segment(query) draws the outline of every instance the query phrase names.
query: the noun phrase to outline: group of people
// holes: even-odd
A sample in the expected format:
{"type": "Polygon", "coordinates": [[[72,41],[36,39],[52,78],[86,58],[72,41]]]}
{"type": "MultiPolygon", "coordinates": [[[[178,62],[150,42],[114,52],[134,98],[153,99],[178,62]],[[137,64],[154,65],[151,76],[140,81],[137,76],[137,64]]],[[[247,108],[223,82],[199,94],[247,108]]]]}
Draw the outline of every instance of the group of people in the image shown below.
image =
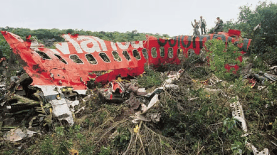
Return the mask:
{"type": "MultiPolygon", "coordinates": [[[[196,21],[196,19],[194,19],[194,25],[192,22],[191,24],[194,30],[193,35],[196,36],[200,35],[200,33],[198,29],[199,29],[200,26],[201,30],[201,35],[206,34],[206,24],[207,26],[205,19],[201,18],[203,17],[201,15],[200,18],[199,22],[196,21]]],[[[217,21],[216,25],[213,30],[214,33],[222,32],[223,30],[223,22],[220,18],[220,17],[215,18],[217,19],[217,21]]]]}

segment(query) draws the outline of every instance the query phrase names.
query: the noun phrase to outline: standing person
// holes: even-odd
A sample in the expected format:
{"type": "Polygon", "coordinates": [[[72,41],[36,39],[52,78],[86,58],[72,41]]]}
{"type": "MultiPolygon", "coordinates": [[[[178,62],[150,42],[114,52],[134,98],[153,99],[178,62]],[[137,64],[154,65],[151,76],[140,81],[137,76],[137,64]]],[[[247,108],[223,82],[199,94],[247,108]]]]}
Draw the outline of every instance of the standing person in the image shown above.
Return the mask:
{"type": "Polygon", "coordinates": [[[193,35],[196,36],[200,35],[200,33],[198,29],[199,29],[199,24],[196,20],[195,18],[194,20],[194,25],[192,22],[191,24],[194,29],[193,35]]]}
{"type": "Polygon", "coordinates": [[[204,20],[201,15],[200,17],[200,21],[199,22],[201,30],[201,35],[206,34],[206,28],[205,30],[206,24],[205,18],[204,20]]]}
{"type": "Polygon", "coordinates": [[[220,18],[220,17],[215,18],[217,19],[217,22],[215,27],[214,30],[215,33],[222,32],[223,30],[223,22],[220,18]]]}

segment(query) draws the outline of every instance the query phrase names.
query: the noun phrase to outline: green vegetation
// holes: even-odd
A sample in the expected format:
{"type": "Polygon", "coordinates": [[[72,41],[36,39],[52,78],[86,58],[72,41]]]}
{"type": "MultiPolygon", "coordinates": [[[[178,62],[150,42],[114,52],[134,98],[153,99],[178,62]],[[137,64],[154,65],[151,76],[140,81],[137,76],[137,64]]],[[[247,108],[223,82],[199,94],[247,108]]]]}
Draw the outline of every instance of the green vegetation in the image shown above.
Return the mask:
{"type": "Polygon", "coordinates": [[[233,67],[230,71],[226,71],[225,66],[226,64],[234,66],[234,65],[238,65],[240,68],[243,67],[244,63],[239,61],[238,58],[241,54],[237,47],[233,44],[228,44],[226,45],[223,41],[213,39],[215,40],[210,40],[205,43],[205,44],[207,48],[207,54],[209,58],[209,63],[211,71],[213,71],[218,78],[226,80],[231,79],[236,77],[235,74],[236,73],[234,68],[233,67]]]}
{"type": "Polygon", "coordinates": [[[269,2],[263,1],[265,2],[261,2],[256,6],[255,10],[251,10],[249,6],[241,6],[240,9],[241,10],[239,16],[238,21],[234,21],[227,23],[224,24],[224,31],[228,31],[229,28],[233,29],[237,29],[242,31],[242,36],[244,37],[253,39],[252,41],[251,52],[258,54],[275,51],[274,50],[276,49],[277,37],[277,4],[275,3],[269,2]],[[261,24],[260,28],[254,29],[258,24],[261,24]]]}
{"type": "Polygon", "coordinates": [[[149,88],[154,86],[158,87],[159,85],[160,87],[163,82],[162,77],[160,72],[157,72],[151,69],[146,65],[145,64],[144,70],[145,68],[145,74],[141,75],[143,76],[138,77],[138,85],[139,83],[140,87],[149,88]]]}

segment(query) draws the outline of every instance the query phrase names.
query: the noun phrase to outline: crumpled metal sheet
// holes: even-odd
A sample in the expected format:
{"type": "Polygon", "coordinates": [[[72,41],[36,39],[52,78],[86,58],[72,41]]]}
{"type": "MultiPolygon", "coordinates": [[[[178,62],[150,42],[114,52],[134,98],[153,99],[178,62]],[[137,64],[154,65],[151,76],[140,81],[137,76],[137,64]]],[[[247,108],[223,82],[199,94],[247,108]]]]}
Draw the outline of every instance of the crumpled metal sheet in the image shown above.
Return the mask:
{"type": "Polygon", "coordinates": [[[238,97],[234,98],[235,99],[238,101],[234,101],[236,102],[230,104],[230,106],[232,109],[232,116],[237,119],[242,123],[242,128],[245,133],[247,133],[247,128],[245,119],[244,114],[242,107],[242,106],[238,100],[238,97]]]}
{"type": "MultiPolygon", "coordinates": [[[[239,97],[234,97],[235,100],[237,100],[237,101],[234,101],[236,102],[230,104],[230,106],[232,109],[232,116],[237,119],[242,123],[242,128],[245,134],[241,135],[244,137],[248,135],[247,131],[247,127],[246,122],[243,111],[242,106],[238,100],[238,98],[239,97]]],[[[269,155],[269,150],[266,148],[265,148],[261,151],[259,152],[257,148],[252,144],[247,142],[246,145],[248,148],[249,149],[253,151],[254,155],[269,155]]]]}
{"type": "Polygon", "coordinates": [[[135,85],[135,84],[129,82],[129,83],[120,82],[116,80],[113,80],[107,84],[102,88],[99,89],[100,97],[107,101],[119,102],[123,102],[124,101],[122,97],[124,96],[124,93],[131,93],[131,92],[139,96],[143,96],[147,94],[145,88],[140,88],[136,86],[135,85]]]}
{"type": "Polygon", "coordinates": [[[38,133],[27,129],[23,129],[23,130],[19,128],[16,129],[12,129],[9,131],[4,135],[4,139],[9,141],[14,142],[19,141],[26,137],[31,137],[36,133],[38,133]]]}
{"type": "Polygon", "coordinates": [[[64,96],[60,89],[63,87],[49,86],[38,86],[43,92],[44,96],[51,104],[53,108],[53,112],[52,110],[53,115],[59,119],[60,121],[65,120],[69,125],[73,125],[74,123],[73,115],[72,114],[74,111],[74,106],[78,105],[79,103],[79,101],[78,100],[72,101],[70,101],[64,97],[64,96]],[[71,107],[73,108],[70,108],[71,107]]]}
{"type": "MultiPolygon", "coordinates": [[[[178,85],[172,84],[174,81],[178,80],[184,71],[182,68],[181,70],[180,70],[176,72],[169,72],[168,77],[169,78],[165,80],[161,87],[156,88],[155,90],[144,96],[150,100],[148,104],[140,103],[141,107],[140,111],[136,112],[134,116],[131,116],[133,124],[134,123],[138,123],[138,121],[152,121],[155,123],[159,122],[160,120],[161,115],[158,113],[147,113],[147,111],[157,104],[159,101],[159,94],[165,90],[168,89],[178,89],[179,87],[178,85]],[[143,116],[146,114],[147,117],[143,116]]],[[[138,105],[138,102],[136,102],[136,105],[138,105]]]]}
{"type": "Polygon", "coordinates": [[[147,106],[143,104],[142,103],[142,108],[141,111],[142,109],[142,114],[145,113],[159,101],[158,94],[155,94],[153,98],[152,98],[147,106]]]}
{"type": "Polygon", "coordinates": [[[252,150],[254,155],[270,155],[268,148],[264,148],[262,151],[258,151],[258,150],[255,146],[250,143],[247,142],[246,145],[248,148],[248,149],[252,150]]]}
{"type": "Polygon", "coordinates": [[[264,73],[264,76],[272,81],[276,81],[277,80],[277,76],[275,75],[270,74],[268,73],[264,73]]]}

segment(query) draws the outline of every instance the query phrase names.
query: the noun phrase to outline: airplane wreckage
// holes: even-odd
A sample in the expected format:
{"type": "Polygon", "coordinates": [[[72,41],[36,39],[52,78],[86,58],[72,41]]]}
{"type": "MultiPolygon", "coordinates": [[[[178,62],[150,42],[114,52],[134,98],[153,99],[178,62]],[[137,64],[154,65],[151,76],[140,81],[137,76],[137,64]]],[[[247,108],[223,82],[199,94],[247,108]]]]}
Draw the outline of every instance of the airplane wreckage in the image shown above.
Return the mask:
{"type": "MultiPolygon", "coordinates": [[[[5,31],[0,31],[12,49],[13,53],[19,57],[19,61],[26,73],[21,74],[14,87],[7,88],[14,91],[6,91],[4,96],[0,101],[4,113],[8,116],[26,112],[30,109],[34,109],[38,114],[28,121],[29,128],[38,124],[50,124],[53,116],[59,120],[73,126],[75,114],[84,109],[85,106],[80,107],[79,104],[95,94],[92,90],[97,83],[108,84],[100,89],[99,96],[106,101],[119,102],[123,102],[124,97],[126,101],[126,92],[133,92],[135,95],[144,97],[146,103],[141,106],[141,111],[134,114],[132,122],[137,124],[139,120],[147,121],[159,121],[159,114],[151,116],[151,120],[147,119],[142,115],[158,101],[158,94],[164,90],[169,88],[174,89],[179,87],[172,82],[179,79],[184,70],[182,69],[176,72],[170,72],[161,87],[157,88],[151,93],[146,93],[145,89],[136,86],[130,83],[125,83],[115,79],[119,77],[138,76],[143,74],[145,64],[157,67],[163,64],[180,64],[183,57],[187,57],[204,54],[202,50],[205,46],[205,42],[212,39],[218,39],[223,40],[226,44],[232,43],[238,46],[242,54],[246,52],[251,43],[251,39],[243,39],[240,35],[240,31],[236,30],[229,30],[229,32],[221,32],[214,34],[195,36],[179,36],[169,39],[161,39],[151,36],[146,36],[146,41],[120,42],[111,42],[92,36],[86,36],[65,34],[61,36],[68,42],[56,43],[55,45],[56,49],[52,49],[46,48],[35,40],[31,40],[31,36],[27,36],[25,41],[15,34],[5,31]]],[[[35,132],[29,131],[24,135],[20,129],[15,130],[10,127],[18,120],[4,119],[1,125],[1,131],[9,131],[5,138],[6,140],[15,141],[19,140],[35,132]],[[11,136],[14,134],[20,134],[25,136],[16,136],[11,136]]],[[[233,110],[232,115],[242,122],[245,134],[247,134],[247,129],[242,108],[239,102],[229,104],[233,110]]],[[[224,66],[228,71],[232,68],[238,70],[240,66],[227,64],[224,66]]],[[[127,95],[134,106],[139,107],[136,104],[137,100],[127,95]]],[[[259,153],[253,145],[249,143],[248,147],[252,148],[255,154],[259,153]]],[[[268,154],[268,149],[264,149],[262,153],[268,154]]],[[[213,82],[220,81],[215,76],[213,82]]],[[[242,61],[241,55],[238,59],[242,61]]]]}
{"type": "MultiPolygon", "coordinates": [[[[167,74],[167,78],[162,85],[154,90],[150,93],[146,93],[145,88],[138,88],[135,84],[126,82],[117,77],[139,76],[144,73],[144,68],[145,64],[157,67],[163,64],[180,64],[184,57],[189,57],[197,55],[204,57],[205,42],[212,39],[219,39],[225,42],[225,44],[232,43],[239,47],[242,55],[245,53],[250,45],[251,39],[241,38],[239,30],[229,30],[229,32],[220,32],[217,34],[212,34],[196,36],[178,36],[168,39],[161,39],[151,36],[146,36],[146,40],[142,41],[124,42],[111,42],[92,36],[86,36],[65,34],[61,36],[68,42],[56,43],[55,45],[56,49],[50,49],[27,36],[25,41],[15,34],[5,31],[0,31],[11,48],[14,54],[18,56],[21,65],[25,71],[17,72],[19,76],[10,78],[14,83],[8,88],[9,92],[5,90],[4,86],[0,85],[0,91],[5,92],[4,96],[0,100],[2,112],[1,120],[0,129],[8,132],[4,135],[4,139],[15,142],[27,137],[30,137],[37,132],[26,129],[14,129],[13,126],[21,122],[23,118],[17,119],[13,116],[23,114],[26,127],[31,128],[43,123],[43,126],[50,125],[54,118],[64,123],[73,126],[76,115],[87,107],[79,104],[84,103],[92,97],[97,95],[106,102],[120,102],[129,101],[129,105],[131,109],[141,109],[131,116],[133,124],[142,121],[148,121],[159,122],[161,116],[158,113],[152,114],[147,119],[144,114],[159,101],[158,94],[167,89],[178,89],[178,85],[174,85],[174,81],[178,80],[185,71],[182,69],[176,72],[171,71],[167,74]],[[25,120],[29,114],[30,108],[37,113],[31,119],[25,120]],[[107,84],[95,92],[92,88],[95,88],[97,83],[107,84]],[[140,100],[133,96],[137,96],[144,99],[140,100]]],[[[240,121],[244,132],[244,136],[248,135],[247,127],[242,107],[239,101],[230,104],[232,111],[232,116],[240,121]]],[[[270,154],[267,148],[259,152],[254,145],[247,143],[246,146],[256,154],[270,154]]],[[[237,65],[225,64],[225,69],[229,71],[232,67],[236,71],[240,68],[237,65]]],[[[262,80],[267,78],[272,80],[273,76],[265,73],[264,78],[256,74],[257,78],[262,80]]],[[[217,77],[212,76],[209,83],[216,83],[220,81],[217,77]]],[[[242,56],[237,57],[242,62],[242,56]]],[[[208,91],[212,90],[207,88],[208,91]]]]}
{"type": "MultiPolygon", "coordinates": [[[[143,41],[123,42],[115,42],[106,41],[96,37],[65,34],[61,36],[68,42],[56,43],[55,45],[56,49],[45,48],[43,45],[31,40],[31,36],[27,36],[25,41],[18,36],[10,32],[4,31],[0,31],[12,49],[13,53],[19,56],[21,65],[26,72],[20,78],[18,84],[23,85],[16,91],[18,92],[6,107],[8,111],[15,111],[25,106],[21,101],[23,96],[30,98],[35,98],[41,102],[35,102],[28,106],[42,106],[42,112],[47,114],[51,112],[60,120],[65,120],[70,126],[74,124],[73,116],[74,106],[78,105],[80,101],[77,96],[88,94],[87,90],[97,83],[105,83],[110,82],[110,89],[103,88],[102,97],[108,100],[120,100],[123,90],[131,89],[138,94],[146,94],[144,89],[140,89],[129,85],[127,89],[122,83],[113,81],[118,77],[137,76],[143,73],[145,64],[156,66],[163,64],[179,64],[182,56],[189,57],[193,55],[201,55],[206,41],[212,39],[220,39],[227,43],[237,44],[243,55],[250,45],[251,39],[242,39],[238,30],[229,30],[229,32],[220,32],[217,34],[213,34],[197,36],[177,36],[172,39],[161,39],[151,36],[147,36],[147,40],[143,41]],[[116,96],[116,91],[120,94],[116,96]],[[37,88],[40,90],[38,94],[37,88]],[[244,41],[241,43],[237,42],[244,41]]],[[[226,64],[225,67],[228,70],[233,67],[236,71],[239,67],[226,64]]],[[[179,77],[182,71],[178,71],[173,78],[179,77]]],[[[150,95],[151,98],[156,95],[150,95]]],[[[6,103],[2,102],[2,106],[6,103]]]]}

